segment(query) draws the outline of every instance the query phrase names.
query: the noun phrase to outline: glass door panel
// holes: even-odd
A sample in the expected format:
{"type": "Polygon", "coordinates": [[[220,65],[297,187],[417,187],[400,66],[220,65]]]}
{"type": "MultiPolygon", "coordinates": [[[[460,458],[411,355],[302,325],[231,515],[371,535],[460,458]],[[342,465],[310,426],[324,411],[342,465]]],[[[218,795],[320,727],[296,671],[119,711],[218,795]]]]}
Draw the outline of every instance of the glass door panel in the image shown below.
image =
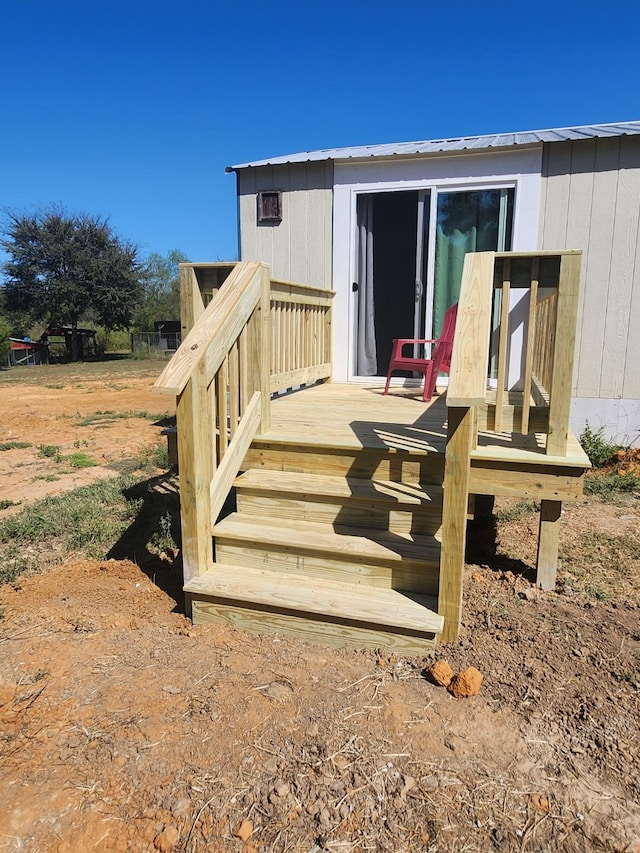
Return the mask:
{"type": "Polygon", "coordinates": [[[433,313],[433,336],[437,337],[441,332],[445,311],[459,299],[464,257],[467,252],[486,251],[503,251],[511,243],[511,229],[514,189],[495,189],[493,190],[451,191],[438,193],[437,208],[433,313]]]}

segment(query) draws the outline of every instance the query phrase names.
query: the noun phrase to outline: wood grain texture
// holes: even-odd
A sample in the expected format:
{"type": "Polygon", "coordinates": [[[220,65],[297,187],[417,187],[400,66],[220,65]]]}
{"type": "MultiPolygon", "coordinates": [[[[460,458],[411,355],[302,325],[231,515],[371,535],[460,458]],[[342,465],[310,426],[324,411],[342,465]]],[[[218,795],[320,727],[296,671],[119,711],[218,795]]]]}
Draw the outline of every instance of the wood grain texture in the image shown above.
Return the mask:
{"type": "Polygon", "coordinates": [[[541,500],[538,547],[537,554],[537,568],[536,583],[543,589],[552,591],[555,587],[558,558],[559,535],[562,506],[562,501],[541,500]]]}
{"type": "Polygon", "coordinates": [[[204,312],[205,308],[194,270],[192,265],[180,264],[179,269],[180,297],[181,321],[181,335],[183,341],[199,318],[204,312]]]}
{"type": "Polygon", "coordinates": [[[206,384],[204,374],[204,366],[199,364],[177,402],[178,453],[180,476],[180,500],[183,570],[185,582],[210,569],[212,564],[211,517],[210,506],[210,485],[212,473],[210,426],[207,408],[206,384]]]}
{"type": "Polygon", "coordinates": [[[568,436],[575,343],[575,336],[580,275],[581,253],[569,253],[562,256],[558,289],[558,298],[556,324],[557,331],[554,342],[553,367],[553,383],[549,406],[549,430],[547,440],[547,454],[557,456],[566,454],[568,436]]]}
{"type": "Polygon", "coordinates": [[[507,367],[509,324],[511,265],[511,259],[506,257],[503,261],[503,269],[501,286],[502,290],[500,304],[500,312],[497,377],[496,402],[494,425],[495,432],[501,433],[503,429],[502,424],[503,409],[507,382],[507,367]]]}
{"type": "MultiPolygon", "coordinates": [[[[298,576],[266,570],[220,564],[216,563],[212,571],[194,579],[185,586],[185,591],[194,594],[273,608],[280,610],[298,611],[302,614],[312,614],[330,619],[340,619],[386,628],[438,633],[443,629],[443,619],[423,603],[396,590],[357,586],[352,584],[315,578],[306,580],[298,576]]],[[[425,599],[428,604],[434,603],[433,599],[425,599]]]]}
{"type": "Polygon", "coordinates": [[[261,401],[259,392],[255,392],[249,404],[237,429],[210,482],[210,523],[214,524],[227,497],[239,470],[240,465],[257,431],[260,420],[261,401]]]}
{"type": "Polygon", "coordinates": [[[375,626],[351,625],[345,621],[333,622],[310,618],[302,618],[295,614],[282,614],[246,607],[227,605],[197,599],[192,602],[194,624],[213,624],[226,625],[261,634],[291,637],[306,642],[344,648],[367,648],[373,650],[384,649],[397,655],[412,656],[427,654],[435,649],[435,638],[434,634],[412,635],[407,633],[383,631],[375,626]]]}
{"type": "Polygon", "coordinates": [[[230,274],[223,287],[188,334],[153,386],[156,391],[178,395],[182,391],[195,367],[201,360],[205,360],[207,378],[210,382],[260,299],[259,276],[260,264],[238,264],[230,274]]]}
{"type": "MultiPolygon", "coordinates": [[[[529,297],[524,377],[523,389],[524,388],[521,416],[520,432],[525,435],[529,434],[531,390],[533,367],[534,350],[536,335],[536,313],[538,294],[539,268],[539,258],[533,258],[529,297]]],[[[546,428],[548,428],[548,420],[546,428]]]]}
{"type": "Polygon", "coordinates": [[[460,626],[462,605],[462,582],[464,563],[469,487],[470,456],[473,439],[473,411],[469,408],[450,408],[446,459],[445,463],[442,538],[438,600],[438,613],[444,617],[444,627],[441,637],[442,642],[451,642],[457,638],[460,626]]]}
{"type": "Polygon", "coordinates": [[[490,252],[468,254],[465,257],[447,397],[447,406],[452,407],[461,407],[469,405],[478,405],[484,401],[487,383],[487,366],[489,362],[489,351],[494,253],[490,252]]]}

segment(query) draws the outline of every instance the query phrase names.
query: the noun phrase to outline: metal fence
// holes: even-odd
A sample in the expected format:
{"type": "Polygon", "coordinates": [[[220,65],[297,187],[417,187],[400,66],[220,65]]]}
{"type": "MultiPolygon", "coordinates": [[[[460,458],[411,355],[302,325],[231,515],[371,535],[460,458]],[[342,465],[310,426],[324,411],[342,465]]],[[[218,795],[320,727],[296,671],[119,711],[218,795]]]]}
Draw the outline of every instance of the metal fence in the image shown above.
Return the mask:
{"type": "Polygon", "coordinates": [[[164,332],[149,332],[147,333],[131,333],[131,352],[145,353],[150,354],[154,351],[172,353],[180,347],[181,337],[180,333],[164,332]]]}

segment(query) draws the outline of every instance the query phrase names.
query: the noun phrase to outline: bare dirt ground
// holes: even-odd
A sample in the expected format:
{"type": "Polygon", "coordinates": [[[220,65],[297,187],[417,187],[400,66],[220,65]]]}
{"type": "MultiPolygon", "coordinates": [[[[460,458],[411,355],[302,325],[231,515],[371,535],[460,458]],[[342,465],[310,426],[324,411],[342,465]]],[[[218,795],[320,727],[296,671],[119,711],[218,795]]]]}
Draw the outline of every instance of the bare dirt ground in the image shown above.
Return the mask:
{"type": "MultiPolygon", "coordinates": [[[[536,515],[528,514],[472,531],[465,585],[464,624],[460,640],[437,650],[456,669],[474,665],[485,675],[479,696],[458,701],[424,677],[430,658],[396,659],[386,653],[343,651],[213,627],[193,627],[183,613],[179,561],[73,560],[0,588],[0,851],[79,853],[86,851],[199,851],[301,851],[620,851],[640,853],[639,697],[640,693],[640,500],[632,496],[621,506],[590,498],[565,510],[559,591],[542,594],[528,580],[535,555],[536,515]]],[[[6,442],[6,403],[30,416],[10,421],[12,440],[64,445],[66,452],[78,440],[111,465],[133,448],[158,440],[146,418],[113,420],[109,427],[74,427],[75,412],[164,410],[164,400],[147,394],[154,377],[138,375],[116,389],[103,377],[80,388],[44,389],[17,382],[0,389],[6,442]]],[[[23,502],[38,496],[21,490],[16,478],[10,493],[23,502]]],[[[61,478],[53,486],[74,486],[61,478]]]]}
{"type": "Polygon", "coordinates": [[[132,363],[134,375],[124,375],[122,365],[117,363],[96,373],[74,365],[54,365],[43,368],[23,368],[0,373],[0,443],[27,444],[0,453],[1,499],[12,504],[0,511],[0,518],[15,511],[22,504],[96,481],[117,472],[122,461],[148,452],[158,439],[158,429],[152,416],[174,411],[174,399],[152,394],[151,388],[160,368],[156,362],[132,363]],[[62,457],[84,453],[96,464],[89,467],[76,468],[66,459],[57,462],[54,455],[46,456],[47,448],[58,448],[62,457]],[[46,370],[46,381],[37,382],[41,370],[46,370]]]}

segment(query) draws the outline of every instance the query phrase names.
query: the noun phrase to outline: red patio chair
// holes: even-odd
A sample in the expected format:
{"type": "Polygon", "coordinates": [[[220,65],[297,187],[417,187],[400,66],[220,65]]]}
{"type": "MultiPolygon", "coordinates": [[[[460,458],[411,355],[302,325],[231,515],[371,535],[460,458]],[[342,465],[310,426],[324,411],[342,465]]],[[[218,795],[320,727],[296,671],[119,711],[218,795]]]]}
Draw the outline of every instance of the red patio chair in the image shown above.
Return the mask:
{"type": "Polygon", "coordinates": [[[456,320],[458,307],[457,302],[446,311],[441,334],[438,339],[394,339],[384,393],[388,393],[391,375],[394,370],[406,370],[422,373],[425,377],[423,396],[424,403],[430,401],[436,388],[436,383],[439,373],[449,373],[456,320]],[[417,358],[402,355],[403,346],[424,345],[429,343],[434,344],[431,359],[417,358]]]}

